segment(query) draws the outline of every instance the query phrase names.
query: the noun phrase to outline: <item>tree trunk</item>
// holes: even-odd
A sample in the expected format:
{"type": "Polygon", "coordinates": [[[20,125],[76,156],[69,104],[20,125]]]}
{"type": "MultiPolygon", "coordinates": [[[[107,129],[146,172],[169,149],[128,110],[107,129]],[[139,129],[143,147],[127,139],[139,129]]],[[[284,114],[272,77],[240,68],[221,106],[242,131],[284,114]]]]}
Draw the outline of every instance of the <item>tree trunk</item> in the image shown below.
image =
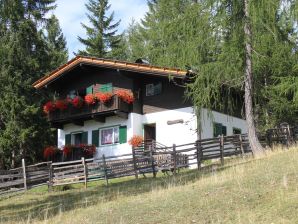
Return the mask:
{"type": "Polygon", "coordinates": [[[254,155],[259,155],[264,153],[264,150],[259,141],[257,137],[255,125],[254,121],[253,108],[252,96],[253,92],[253,87],[252,64],[252,54],[251,37],[252,39],[251,28],[249,18],[250,18],[249,13],[249,3],[248,5],[249,0],[244,0],[244,4],[245,22],[244,26],[245,38],[245,52],[246,56],[245,75],[245,112],[247,125],[248,129],[248,133],[249,143],[252,151],[254,155]]]}

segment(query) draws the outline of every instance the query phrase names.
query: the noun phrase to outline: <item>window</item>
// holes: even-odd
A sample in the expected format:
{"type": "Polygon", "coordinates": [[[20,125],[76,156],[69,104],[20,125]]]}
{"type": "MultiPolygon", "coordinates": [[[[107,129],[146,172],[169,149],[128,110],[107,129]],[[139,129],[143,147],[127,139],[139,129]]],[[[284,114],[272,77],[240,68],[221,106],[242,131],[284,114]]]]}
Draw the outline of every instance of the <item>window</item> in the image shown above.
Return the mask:
{"type": "Polygon", "coordinates": [[[111,127],[109,128],[105,128],[100,130],[100,145],[109,145],[119,143],[119,127],[111,127]]]}
{"type": "Polygon", "coordinates": [[[75,133],[67,134],[65,137],[65,143],[66,145],[71,144],[73,145],[88,144],[88,132],[77,132],[75,133]]]}
{"type": "Polygon", "coordinates": [[[71,90],[68,95],[68,96],[70,99],[74,99],[76,95],[76,91],[75,90],[71,90]]]}
{"type": "Polygon", "coordinates": [[[227,134],[227,127],[223,125],[220,123],[218,123],[214,122],[213,125],[213,135],[214,137],[218,137],[218,136],[222,135],[226,136],[227,134]]]}
{"type": "Polygon", "coordinates": [[[241,134],[242,132],[243,131],[239,128],[237,128],[233,127],[233,134],[241,134]]]}
{"type": "Polygon", "coordinates": [[[146,96],[152,96],[161,94],[162,90],[162,83],[160,82],[156,84],[147,84],[146,87],[146,96]]]}
{"type": "Polygon", "coordinates": [[[72,144],[74,145],[78,145],[82,144],[82,133],[75,133],[77,134],[72,134],[72,144]]]}
{"type": "Polygon", "coordinates": [[[114,144],[120,143],[118,144],[123,144],[127,142],[127,126],[114,126],[116,127],[112,127],[94,130],[92,132],[92,144],[96,146],[96,147],[114,144]]]}

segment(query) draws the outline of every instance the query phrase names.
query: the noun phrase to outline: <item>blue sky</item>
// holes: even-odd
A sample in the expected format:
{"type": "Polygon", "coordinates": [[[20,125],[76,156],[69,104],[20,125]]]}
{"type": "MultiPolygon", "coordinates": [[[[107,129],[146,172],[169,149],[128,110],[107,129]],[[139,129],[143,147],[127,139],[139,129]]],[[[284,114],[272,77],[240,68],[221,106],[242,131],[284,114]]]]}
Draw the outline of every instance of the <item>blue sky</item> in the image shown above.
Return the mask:
{"type": "MultiPolygon", "coordinates": [[[[70,58],[74,57],[73,52],[76,52],[80,49],[84,49],[84,48],[77,39],[77,36],[85,37],[85,30],[82,28],[81,23],[88,24],[88,20],[86,14],[87,12],[84,4],[88,2],[88,0],[57,0],[57,7],[54,13],[59,19],[60,25],[66,38],[70,58]]],[[[115,17],[115,21],[121,19],[121,23],[118,29],[119,33],[123,31],[133,19],[136,21],[140,21],[148,10],[147,4],[147,0],[110,0],[111,7],[111,11],[114,11],[115,17]]]]}

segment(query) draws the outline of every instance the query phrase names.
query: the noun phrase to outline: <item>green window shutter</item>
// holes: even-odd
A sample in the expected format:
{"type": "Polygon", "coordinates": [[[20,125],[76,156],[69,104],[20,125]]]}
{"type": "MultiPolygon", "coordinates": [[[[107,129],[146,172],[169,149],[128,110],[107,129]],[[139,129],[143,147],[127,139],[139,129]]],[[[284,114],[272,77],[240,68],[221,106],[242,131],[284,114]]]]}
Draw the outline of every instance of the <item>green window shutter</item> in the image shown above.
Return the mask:
{"type": "Polygon", "coordinates": [[[213,125],[213,129],[214,137],[217,137],[222,134],[222,124],[220,123],[214,123],[213,125]]]}
{"type": "Polygon", "coordinates": [[[100,90],[100,92],[112,92],[112,87],[113,89],[112,84],[113,83],[109,83],[101,85],[100,90]]]}
{"type": "Polygon", "coordinates": [[[226,126],[222,126],[222,135],[227,136],[227,127],[226,126]]]}
{"type": "Polygon", "coordinates": [[[82,135],[82,144],[88,144],[88,132],[83,132],[82,135]]]}
{"type": "Polygon", "coordinates": [[[120,126],[119,129],[119,143],[122,144],[127,142],[127,126],[120,126]]]}
{"type": "Polygon", "coordinates": [[[66,134],[65,137],[65,145],[70,145],[71,143],[71,134],[66,134]]]}
{"type": "Polygon", "coordinates": [[[99,130],[93,130],[92,133],[92,145],[96,145],[94,146],[99,147],[99,130]]]}
{"type": "Polygon", "coordinates": [[[92,94],[93,92],[93,85],[86,88],[86,94],[92,94]]]}

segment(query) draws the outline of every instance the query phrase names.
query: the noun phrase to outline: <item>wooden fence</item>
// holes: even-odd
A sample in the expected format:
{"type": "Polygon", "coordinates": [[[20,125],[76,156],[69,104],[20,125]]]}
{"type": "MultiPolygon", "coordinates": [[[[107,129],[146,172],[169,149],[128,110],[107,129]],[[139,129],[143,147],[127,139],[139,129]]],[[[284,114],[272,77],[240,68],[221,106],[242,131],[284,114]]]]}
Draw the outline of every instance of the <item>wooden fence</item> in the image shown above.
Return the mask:
{"type": "MultiPolygon", "coordinates": [[[[42,185],[47,184],[50,190],[55,186],[78,183],[82,183],[87,187],[88,182],[99,180],[105,180],[107,185],[110,179],[126,176],[135,176],[135,178],[151,172],[155,178],[157,172],[172,172],[174,176],[181,168],[201,168],[203,161],[218,159],[223,166],[225,158],[233,156],[243,156],[247,153],[251,153],[247,135],[243,135],[223,136],[213,138],[203,139],[192,143],[180,145],[173,145],[169,147],[157,144],[152,144],[152,148],[145,144],[137,148],[133,148],[131,154],[127,154],[107,157],[103,156],[98,159],[87,159],[83,158],[80,160],[65,162],[56,162],[58,163],[47,162],[26,166],[25,161],[22,161],[22,167],[6,171],[0,170],[0,195],[6,193],[19,191],[42,185]]],[[[291,140],[292,144],[298,140],[298,132],[291,140]]],[[[274,138],[271,138],[272,145],[274,138]]],[[[277,142],[281,140],[277,138],[277,142]]]]}
{"type": "Polygon", "coordinates": [[[25,161],[23,158],[22,163],[22,167],[14,169],[8,170],[0,170],[0,195],[12,192],[15,192],[29,189],[38,186],[47,184],[48,179],[49,181],[49,176],[50,166],[51,162],[47,162],[39,163],[34,165],[26,166],[25,161]]]}

